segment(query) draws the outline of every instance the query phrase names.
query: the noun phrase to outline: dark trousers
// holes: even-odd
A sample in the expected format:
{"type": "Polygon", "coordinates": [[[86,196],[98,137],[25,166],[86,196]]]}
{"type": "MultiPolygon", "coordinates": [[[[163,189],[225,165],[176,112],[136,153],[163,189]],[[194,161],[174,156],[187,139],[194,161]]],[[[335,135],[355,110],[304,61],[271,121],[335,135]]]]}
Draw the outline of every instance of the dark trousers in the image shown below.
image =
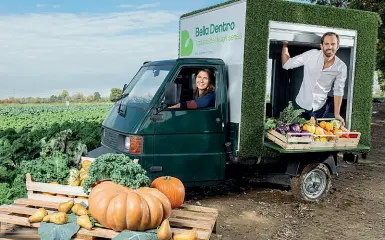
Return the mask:
{"type": "Polygon", "coordinates": [[[304,111],[301,115],[301,117],[307,120],[310,120],[311,117],[314,117],[316,119],[320,118],[324,118],[326,113],[328,112],[326,110],[327,104],[324,104],[320,109],[315,111],[311,110],[308,110],[304,109],[304,111]]]}
{"type": "MultiPolygon", "coordinates": [[[[326,102],[322,108],[316,111],[303,109],[305,110],[304,111],[301,116],[301,117],[307,119],[305,120],[310,120],[311,117],[314,116],[314,118],[334,118],[334,97],[328,97],[327,101],[326,102]]],[[[295,103],[295,108],[300,109],[302,108],[296,104],[295,103]]]]}

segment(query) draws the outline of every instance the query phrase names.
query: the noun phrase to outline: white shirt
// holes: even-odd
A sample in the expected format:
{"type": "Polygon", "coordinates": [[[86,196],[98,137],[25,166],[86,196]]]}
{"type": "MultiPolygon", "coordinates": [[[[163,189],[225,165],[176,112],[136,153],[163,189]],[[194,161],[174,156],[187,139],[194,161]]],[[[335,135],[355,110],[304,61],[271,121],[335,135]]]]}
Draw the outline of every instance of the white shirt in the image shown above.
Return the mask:
{"type": "Polygon", "coordinates": [[[333,65],[323,70],[324,62],[324,58],[322,50],[313,49],[291,58],[282,66],[286,70],[302,66],[304,66],[304,75],[300,90],[296,98],[296,103],[304,109],[316,111],[323,107],[326,102],[328,93],[329,93],[334,82],[334,87],[333,92],[334,96],[344,96],[344,88],[347,75],[347,68],[344,62],[336,56],[333,65]]]}

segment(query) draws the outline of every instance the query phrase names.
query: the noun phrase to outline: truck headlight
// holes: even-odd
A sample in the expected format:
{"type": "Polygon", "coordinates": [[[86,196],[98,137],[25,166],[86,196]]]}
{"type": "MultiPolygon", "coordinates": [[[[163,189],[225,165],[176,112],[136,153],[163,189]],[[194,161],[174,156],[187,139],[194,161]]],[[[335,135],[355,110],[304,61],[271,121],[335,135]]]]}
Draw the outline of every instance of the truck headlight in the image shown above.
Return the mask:
{"type": "Polygon", "coordinates": [[[124,144],[125,150],[129,151],[129,153],[134,154],[141,154],[143,151],[143,137],[141,136],[137,136],[131,135],[133,136],[126,136],[125,138],[125,142],[124,144]]]}
{"type": "Polygon", "coordinates": [[[125,143],[124,144],[125,150],[129,151],[130,149],[130,136],[126,136],[128,137],[125,137],[125,143]]]}

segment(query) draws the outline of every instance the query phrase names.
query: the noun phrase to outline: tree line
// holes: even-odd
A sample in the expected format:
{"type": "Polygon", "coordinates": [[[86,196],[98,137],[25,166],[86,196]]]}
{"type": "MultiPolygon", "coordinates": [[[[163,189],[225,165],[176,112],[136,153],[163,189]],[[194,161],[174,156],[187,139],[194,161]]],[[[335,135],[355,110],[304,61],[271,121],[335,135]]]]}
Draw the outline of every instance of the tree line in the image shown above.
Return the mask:
{"type": "Polygon", "coordinates": [[[51,103],[64,103],[68,101],[70,102],[79,103],[105,102],[114,102],[120,97],[122,93],[122,89],[116,88],[111,88],[109,96],[104,97],[98,92],[89,95],[85,95],[81,92],[74,93],[73,96],[69,94],[68,90],[63,90],[61,94],[57,95],[52,95],[46,98],[40,97],[28,97],[18,98],[12,97],[4,99],[0,99],[0,104],[28,104],[51,103]]]}
{"type": "Polygon", "coordinates": [[[342,8],[347,8],[367,11],[374,12],[378,13],[380,25],[378,31],[377,57],[376,62],[376,70],[378,74],[378,82],[380,86],[381,91],[385,94],[385,0],[311,0],[311,2],[321,5],[325,5],[342,8]]]}

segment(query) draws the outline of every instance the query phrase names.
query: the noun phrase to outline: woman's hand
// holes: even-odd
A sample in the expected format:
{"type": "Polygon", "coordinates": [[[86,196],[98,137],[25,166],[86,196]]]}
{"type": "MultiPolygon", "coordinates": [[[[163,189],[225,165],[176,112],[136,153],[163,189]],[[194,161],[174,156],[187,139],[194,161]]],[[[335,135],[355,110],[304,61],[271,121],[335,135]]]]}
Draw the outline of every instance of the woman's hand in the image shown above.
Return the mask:
{"type": "Polygon", "coordinates": [[[167,108],[180,108],[180,103],[177,104],[169,107],[167,108]]]}

